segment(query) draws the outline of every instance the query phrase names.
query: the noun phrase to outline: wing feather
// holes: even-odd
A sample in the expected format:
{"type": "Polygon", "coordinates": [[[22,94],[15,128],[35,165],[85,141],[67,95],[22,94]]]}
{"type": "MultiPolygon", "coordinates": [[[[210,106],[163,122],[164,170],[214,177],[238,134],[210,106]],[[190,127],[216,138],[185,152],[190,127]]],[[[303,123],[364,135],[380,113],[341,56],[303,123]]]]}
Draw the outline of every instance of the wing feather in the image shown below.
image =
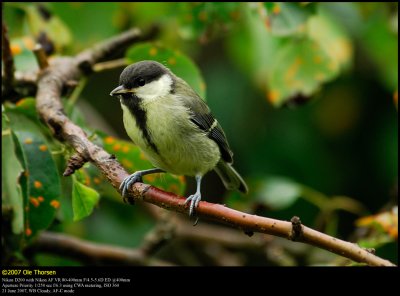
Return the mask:
{"type": "Polygon", "coordinates": [[[191,121],[201,130],[207,133],[208,137],[216,142],[220,150],[221,155],[222,159],[228,163],[233,163],[233,154],[230,148],[223,130],[219,123],[215,119],[206,103],[202,100],[199,96],[186,82],[179,78],[176,78],[175,85],[176,93],[185,94],[180,96],[180,98],[185,105],[191,112],[191,121]]]}

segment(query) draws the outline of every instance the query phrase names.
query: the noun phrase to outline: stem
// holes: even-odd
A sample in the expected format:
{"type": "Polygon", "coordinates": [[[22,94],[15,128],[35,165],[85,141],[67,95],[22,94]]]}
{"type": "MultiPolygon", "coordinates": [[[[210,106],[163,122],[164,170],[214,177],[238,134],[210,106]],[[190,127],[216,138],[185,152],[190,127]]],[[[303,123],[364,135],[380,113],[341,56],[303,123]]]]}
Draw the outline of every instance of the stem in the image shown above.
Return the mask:
{"type": "Polygon", "coordinates": [[[119,59],[103,62],[95,64],[93,67],[94,72],[100,72],[113,69],[127,66],[128,64],[127,60],[124,58],[120,58],[122,59],[119,59]]]}
{"type": "Polygon", "coordinates": [[[14,83],[14,77],[15,67],[13,58],[10,45],[8,34],[8,30],[6,25],[3,21],[2,26],[2,59],[4,66],[3,87],[4,85],[4,95],[6,95],[12,92],[13,87],[14,83]]]}
{"type": "Polygon", "coordinates": [[[68,106],[66,108],[70,107],[70,108],[74,106],[79,98],[80,95],[87,83],[87,78],[85,77],[83,77],[79,82],[77,87],[75,88],[70,97],[67,103],[68,106]]]}
{"type": "Polygon", "coordinates": [[[43,70],[47,68],[48,68],[49,65],[46,52],[40,44],[36,44],[33,50],[33,54],[34,53],[40,69],[43,70]]]}
{"type": "Polygon", "coordinates": [[[103,263],[123,265],[134,265],[167,266],[171,266],[174,264],[161,260],[147,257],[142,251],[135,249],[130,249],[103,244],[90,242],[68,235],[54,232],[44,231],[37,238],[24,252],[28,255],[32,255],[35,253],[49,253],[67,257],[91,264],[95,263],[98,264],[103,263]]]}

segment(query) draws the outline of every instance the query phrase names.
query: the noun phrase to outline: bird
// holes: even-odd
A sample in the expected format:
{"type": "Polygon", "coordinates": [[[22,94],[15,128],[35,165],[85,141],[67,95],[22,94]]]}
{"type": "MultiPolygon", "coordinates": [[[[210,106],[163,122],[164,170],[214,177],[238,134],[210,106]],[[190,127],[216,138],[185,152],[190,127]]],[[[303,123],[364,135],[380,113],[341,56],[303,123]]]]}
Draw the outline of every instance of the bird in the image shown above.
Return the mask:
{"type": "Polygon", "coordinates": [[[196,181],[196,192],[185,199],[185,205],[190,204],[188,216],[192,217],[201,200],[201,182],[204,175],[212,169],[218,174],[224,185],[229,190],[237,190],[243,193],[248,193],[248,188],[244,180],[233,167],[233,153],[229,146],[225,133],[205,102],[187,82],[173,73],[170,69],[158,62],[151,60],[143,60],[127,66],[120,75],[119,86],[112,90],[110,95],[119,98],[122,110],[124,127],[129,137],[140,149],[155,168],[135,172],[124,179],[119,188],[125,198],[131,185],[137,182],[141,182],[144,175],[163,172],[194,177],[196,181]]]}

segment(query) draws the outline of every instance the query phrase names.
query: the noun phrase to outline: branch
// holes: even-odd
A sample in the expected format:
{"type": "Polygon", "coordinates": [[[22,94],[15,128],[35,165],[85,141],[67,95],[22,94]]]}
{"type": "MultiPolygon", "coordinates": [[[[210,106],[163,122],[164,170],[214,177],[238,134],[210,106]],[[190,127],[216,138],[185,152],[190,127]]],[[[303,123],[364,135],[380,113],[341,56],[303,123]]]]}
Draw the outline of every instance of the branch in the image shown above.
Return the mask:
{"type": "MultiPolygon", "coordinates": [[[[194,241],[200,243],[208,243],[211,241],[219,244],[225,247],[240,249],[249,248],[263,248],[272,241],[274,237],[258,233],[251,237],[245,236],[235,229],[220,225],[214,224],[204,223],[196,225],[195,232],[193,226],[193,225],[185,216],[169,215],[173,212],[164,211],[160,208],[149,203],[142,203],[143,209],[156,220],[158,224],[168,224],[168,226],[164,226],[164,229],[168,229],[167,236],[173,238],[178,238],[190,241],[194,241]]],[[[165,232],[158,232],[156,233],[165,237],[165,232]]],[[[150,232],[154,235],[155,231],[150,232]]],[[[162,240],[162,237],[157,239],[162,240]]]]}
{"type": "Polygon", "coordinates": [[[36,90],[37,76],[37,72],[29,72],[25,71],[25,72],[16,71],[14,76],[16,85],[17,84],[20,84],[22,88],[24,85],[28,85],[35,88],[36,90]]]}
{"type": "Polygon", "coordinates": [[[37,43],[34,48],[33,51],[33,52],[35,55],[37,62],[38,60],[39,68],[42,70],[46,69],[49,65],[46,52],[45,51],[41,44],[37,43]]]}
{"type": "Polygon", "coordinates": [[[191,241],[195,241],[201,243],[207,243],[211,241],[220,244],[221,246],[238,249],[244,249],[248,248],[252,249],[257,248],[262,248],[266,246],[270,243],[272,237],[267,238],[267,236],[260,234],[251,237],[245,236],[236,230],[228,228],[225,226],[211,225],[203,223],[198,225],[197,224],[195,230],[192,225],[188,223],[184,223],[179,219],[176,224],[175,235],[177,237],[191,241]]]}
{"type": "MultiPolygon", "coordinates": [[[[249,214],[234,210],[219,204],[214,204],[202,201],[196,211],[199,217],[220,222],[242,230],[247,233],[256,232],[264,233],[281,237],[300,242],[306,243],[329,251],[345,257],[357,262],[366,263],[373,266],[395,266],[389,261],[383,259],[372,254],[355,244],[341,240],[317,231],[300,224],[295,218],[293,223],[249,214]]],[[[135,200],[140,200],[154,204],[169,210],[187,214],[187,207],[185,204],[185,199],[171,193],[165,192],[157,188],[141,183],[137,183],[132,186],[132,195],[135,200]]]]}
{"type": "Polygon", "coordinates": [[[120,58],[122,59],[119,59],[103,62],[98,63],[94,65],[93,66],[93,71],[96,72],[100,72],[117,68],[124,67],[128,66],[128,63],[126,59],[124,58],[120,58]]]}
{"type": "Polygon", "coordinates": [[[2,60],[4,67],[4,74],[2,83],[4,87],[3,94],[3,96],[6,96],[12,94],[13,92],[14,77],[15,67],[9,40],[7,27],[5,23],[3,21],[2,24],[2,60]]]}
{"type": "MultiPolygon", "coordinates": [[[[43,71],[38,81],[37,103],[36,107],[41,118],[52,130],[55,136],[60,140],[66,142],[75,149],[77,155],[83,160],[92,162],[103,174],[117,191],[119,189],[119,185],[128,174],[114,157],[98,146],[89,141],[84,131],[70,120],[64,113],[60,98],[62,90],[68,81],[78,81],[84,75],[92,72],[93,65],[110,57],[115,49],[125,48],[130,44],[144,38],[136,28],[113,38],[79,54],[74,58],[68,57],[58,58],[43,71]]],[[[253,232],[265,233],[310,244],[359,262],[375,265],[394,266],[391,262],[378,257],[352,243],[337,239],[304,226],[298,220],[293,223],[248,214],[228,208],[222,205],[214,204],[202,201],[196,211],[198,217],[214,220],[242,230],[249,235],[253,232]]],[[[134,200],[139,200],[154,204],[160,207],[187,215],[188,210],[184,203],[184,198],[142,183],[136,183],[129,189],[129,199],[134,200]]]]}
{"type": "Polygon", "coordinates": [[[173,220],[170,214],[173,214],[169,211],[168,214],[161,217],[156,225],[145,237],[142,244],[139,249],[148,256],[152,256],[165,245],[173,238],[175,237],[175,232],[176,224],[173,220]]]}
{"type": "Polygon", "coordinates": [[[94,243],[79,239],[69,235],[45,231],[38,235],[37,239],[26,249],[24,251],[27,256],[31,256],[35,253],[47,253],[54,254],[92,264],[103,264],[136,265],[165,266],[172,266],[173,264],[162,260],[150,258],[140,250],[118,247],[104,244],[94,243]]]}

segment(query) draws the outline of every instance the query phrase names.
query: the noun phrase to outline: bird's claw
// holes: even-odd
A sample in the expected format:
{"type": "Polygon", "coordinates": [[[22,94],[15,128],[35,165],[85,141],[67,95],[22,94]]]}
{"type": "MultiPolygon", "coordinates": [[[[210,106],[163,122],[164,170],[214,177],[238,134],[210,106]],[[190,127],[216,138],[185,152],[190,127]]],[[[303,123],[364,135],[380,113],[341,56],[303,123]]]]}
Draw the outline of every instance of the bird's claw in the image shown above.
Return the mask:
{"type": "Polygon", "coordinates": [[[119,188],[122,193],[122,195],[124,198],[124,200],[127,196],[128,189],[129,189],[131,185],[137,182],[142,182],[142,174],[138,173],[140,172],[135,172],[124,179],[119,188]]]}
{"type": "MultiPolygon", "coordinates": [[[[185,205],[189,203],[190,201],[189,216],[192,217],[194,216],[195,209],[198,207],[200,200],[201,202],[201,194],[198,192],[197,192],[194,194],[189,196],[185,201],[185,205]]],[[[197,223],[198,218],[195,223],[195,226],[197,223]]]]}

